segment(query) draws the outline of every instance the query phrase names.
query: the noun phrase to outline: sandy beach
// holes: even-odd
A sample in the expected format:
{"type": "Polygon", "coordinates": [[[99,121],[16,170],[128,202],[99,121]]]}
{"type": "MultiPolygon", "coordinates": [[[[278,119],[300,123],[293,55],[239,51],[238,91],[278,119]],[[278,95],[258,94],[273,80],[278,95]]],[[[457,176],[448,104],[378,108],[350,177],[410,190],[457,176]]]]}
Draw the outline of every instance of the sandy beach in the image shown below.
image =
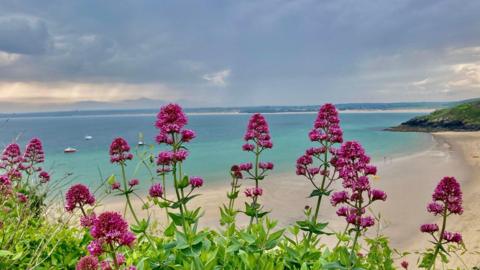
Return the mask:
{"type": "MultiPolygon", "coordinates": [[[[378,177],[372,181],[372,185],[386,191],[388,195],[387,202],[378,202],[372,210],[375,213],[381,213],[382,225],[378,228],[381,233],[389,236],[393,247],[401,251],[416,251],[430,245],[428,235],[420,233],[419,226],[424,223],[441,222],[426,211],[426,206],[430,201],[433,190],[440,179],[444,176],[454,176],[460,181],[464,192],[464,201],[465,213],[460,217],[456,216],[449,219],[448,230],[462,232],[469,252],[461,257],[468,266],[480,265],[480,256],[473,252],[480,249],[480,182],[480,132],[451,133],[449,132],[432,134],[433,143],[431,149],[408,156],[391,159],[387,157],[383,160],[375,162],[378,167],[378,177]]],[[[272,210],[270,217],[279,221],[279,226],[286,226],[303,218],[303,210],[306,205],[313,206],[314,202],[307,198],[312,189],[311,184],[304,178],[297,176],[293,174],[273,174],[266,178],[262,185],[264,189],[264,195],[261,200],[266,209],[272,210]]],[[[229,181],[226,177],[224,184],[217,184],[213,186],[208,186],[201,191],[202,196],[194,200],[193,205],[202,207],[205,212],[200,225],[214,228],[219,227],[219,206],[226,201],[226,192],[228,188],[229,181]]],[[[333,230],[342,230],[345,225],[345,221],[335,215],[335,210],[328,201],[323,201],[319,219],[331,222],[329,228],[333,230]]],[[[124,204],[121,200],[107,203],[103,208],[123,210],[124,204]]],[[[160,227],[165,215],[162,209],[148,212],[153,218],[160,221],[160,227]]],[[[328,237],[322,240],[326,244],[336,243],[335,237],[328,237]]],[[[452,257],[452,263],[463,268],[463,263],[452,257]]],[[[410,255],[407,259],[412,262],[416,261],[417,255],[410,255]]],[[[242,182],[242,189],[252,184],[252,182],[242,182]]],[[[239,224],[245,224],[246,219],[240,216],[239,224]]],[[[138,199],[134,205],[140,209],[141,204],[138,199]]],[[[243,208],[243,203],[240,199],[236,205],[243,208]]],[[[142,211],[142,216],[147,216],[147,211],[142,211]]],[[[372,234],[377,230],[371,230],[372,234]]]]}

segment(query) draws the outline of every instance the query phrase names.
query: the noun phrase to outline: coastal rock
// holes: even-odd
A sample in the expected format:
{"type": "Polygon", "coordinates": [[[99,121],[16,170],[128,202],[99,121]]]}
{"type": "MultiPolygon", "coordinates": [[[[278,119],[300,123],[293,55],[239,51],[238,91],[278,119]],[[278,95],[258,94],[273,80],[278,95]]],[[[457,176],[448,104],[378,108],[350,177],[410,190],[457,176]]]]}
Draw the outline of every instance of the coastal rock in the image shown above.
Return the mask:
{"type": "Polygon", "coordinates": [[[452,108],[437,110],[428,115],[419,116],[409,120],[395,127],[388,128],[389,131],[422,132],[449,131],[476,131],[480,130],[480,100],[476,100],[467,103],[461,104],[452,108]]]}

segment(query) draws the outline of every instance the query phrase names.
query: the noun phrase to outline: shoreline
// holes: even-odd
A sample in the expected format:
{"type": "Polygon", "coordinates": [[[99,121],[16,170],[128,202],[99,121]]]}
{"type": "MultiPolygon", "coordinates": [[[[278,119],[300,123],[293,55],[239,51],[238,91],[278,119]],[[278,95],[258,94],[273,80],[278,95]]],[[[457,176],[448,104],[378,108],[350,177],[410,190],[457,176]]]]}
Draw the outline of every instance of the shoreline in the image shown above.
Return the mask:
{"type": "MultiPolygon", "coordinates": [[[[439,222],[438,218],[433,216],[426,211],[426,206],[431,199],[431,195],[438,181],[445,176],[454,176],[460,181],[464,195],[465,213],[459,217],[452,217],[448,229],[452,231],[462,231],[466,246],[472,250],[480,250],[480,213],[475,213],[480,206],[480,136],[480,132],[462,133],[453,132],[449,133],[431,133],[434,142],[430,148],[410,155],[395,157],[387,161],[376,160],[372,161],[378,168],[378,179],[372,179],[372,186],[382,189],[388,193],[387,202],[377,202],[372,209],[376,213],[381,213],[382,221],[378,230],[389,237],[393,247],[402,251],[411,251],[420,250],[430,245],[428,235],[420,233],[419,226],[424,223],[439,222]],[[473,158],[473,151],[477,151],[478,158],[473,158]],[[470,145],[478,143],[478,149],[470,145]],[[464,138],[470,136],[469,140],[464,138]]],[[[311,184],[305,179],[292,173],[271,174],[261,184],[264,189],[264,194],[261,198],[266,210],[272,210],[269,216],[278,221],[281,228],[302,219],[305,205],[313,206],[313,201],[307,198],[312,189],[311,184]]],[[[192,201],[192,208],[201,206],[205,214],[200,220],[200,227],[219,228],[219,207],[227,201],[226,194],[230,182],[225,178],[225,182],[216,181],[206,189],[198,191],[201,196],[192,201]]],[[[329,229],[337,231],[343,230],[345,221],[335,215],[335,210],[328,201],[324,201],[321,208],[319,220],[329,220],[329,229]]],[[[120,200],[104,202],[104,206],[111,210],[123,211],[124,202],[120,200]]],[[[160,227],[164,226],[165,214],[164,210],[158,208],[150,213],[152,218],[159,221],[160,227]]],[[[480,263],[480,256],[468,253],[463,256],[466,263],[473,265],[480,263]]],[[[336,243],[334,237],[323,238],[321,242],[330,245],[336,243]]],[[[241,226],[247,223],[247,219],[239,214],[238,224],[241,226]]],[[[241,194],[236,204],[239,209],[244,206],[241,194]]],[[[241,180],[241,190],[252,184],[241,180]]],[[[134,208],[141,209],[141,203],[137,199],[134,203],[134,208]]],[[[141,211],[141,216],[146,217],[146,211],[141,211]]],[[[454,264],[461,266],[461,262],[455,260],[454,264]]],[[[342,183],[338,182],[334,184],[337,188],[342,183]]],[[[410,256],[409,261],[419,256],[410,256]]],[[[371,228],[371,234],[378,228],[371,228]]]]}
{"type": "MultiPolygon", "coordinates": [[[[156,111],[151,113],[118,113],[92,114],[62,115],[42,115],[42,113],[35,113],[24,115],[19,114],[5,115],[0,115],[0,120],[11,119],[40,118],[84,118],[107,117],[149,117],[156,116],[156,111]]],[[[358,114],[381,113],[430,113],[436,110],[434,109],[365,109],[347,109],[343,110],[339,110],[339,113],[344,114],[358,114]]],[[[230,112],[186,112],[186,115],[191,116],[227,115],[250,115],[255,112],[246,112],[232,111],[230,112]]],[[[312,114],[317,114],[319,111],[294,111],[266,112],[258,111],[261,113],[267,115],[279,115],[312,114]]]]}

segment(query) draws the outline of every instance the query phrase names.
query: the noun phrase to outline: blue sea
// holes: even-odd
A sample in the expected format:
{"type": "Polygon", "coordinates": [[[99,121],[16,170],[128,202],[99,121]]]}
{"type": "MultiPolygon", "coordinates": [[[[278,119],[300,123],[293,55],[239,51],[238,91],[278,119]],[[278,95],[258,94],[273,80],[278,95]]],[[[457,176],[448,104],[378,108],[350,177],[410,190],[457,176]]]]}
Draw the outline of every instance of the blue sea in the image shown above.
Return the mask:
{"type": "MultiPolygon", "coordinates": [[[[50,171],[57,179],[69,173],[73,182],[81,182],[93,186],[99,186],[104,179],[114,173],[118,174],[119,168],[109,163],[108,153],[110,142],[116,137],[121,136],[128,140],[134,152],[147,150],[156,153],[161,149],[153,143],[157,131],[154,126],[155,114],[130,114],[126,113],[118,115],[50,116],[5,118],[0,120],[0,142],[3,146],[17,139],[23,146],[31,137],[39,137],[43,142],[47,160],[44,168],[50,171]],[[138,135],[141,131],[144,135],[146,145],[137,149],[138,135]],[[74,147],[79,151],[70,155],[63,152],[66,147],[74,147]],[[85,140],[86,135],[92,136],[93,140],[85,140]]],[[[231,165],[252,160],[250,156],[241,150],[243,136],[249,116],[248,114],[198,114],[189,116],[189,128],[196,131],[198,137],[188,145],[190,155],[185,165],[186,172],[192,176],[203,176],[207,184],[222,181],[229,181],[229,169],[231,165]]],[[[426,149],[431,146],[432,140],[428,134],[416,133],[388,132],[383,129],[396,125],[419,114],[417,113],[341,113],[341,127],[343,128],[346,140],[356,140],[362,143],[373,160],[381,160],[385,157],[392,157],[406,155],[426,149]]],[[[274,147],[263,156],[263,161],[271,161],[275,163],[275,173],[294,172],[296,158],[312,145],[309,141],[307,135],[313,124],[317,114],[307,113],[303,114],[265,114],[270,126],[274,147]]],[[[128,171],[130,177],[140,178],[143,189],[151,184],[148,172],[135,161],[129,162],[128,171]]]]}

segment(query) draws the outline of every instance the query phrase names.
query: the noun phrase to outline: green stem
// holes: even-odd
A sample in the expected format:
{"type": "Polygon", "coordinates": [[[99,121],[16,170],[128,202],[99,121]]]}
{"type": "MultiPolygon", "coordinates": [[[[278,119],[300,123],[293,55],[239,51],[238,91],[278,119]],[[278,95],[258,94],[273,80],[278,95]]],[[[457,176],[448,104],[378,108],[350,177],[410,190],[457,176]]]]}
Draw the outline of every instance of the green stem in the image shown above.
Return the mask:
{"type": "Polygon", "coordinates": [[[140,222],[133,208],[130,198],[128,191],[127,193],[128,186],[126,177],[125,166],[123,162],[120,163],[121,167],[122,175],[124,186],[126,201],[129,208],[138,226],[139,224],[140,226],[140,222]]]}
{"type": "Polygon", "coordinates": [[[115,250],[112,243],[109,244],[111,250],[111,254],[114,264],[115,269],[119,270],[117,269],[119,269],[119,267],[116,256],[115,250]]]}
{"type": "MultiPolygon", "coordinates": [[[[351,251],[350,258],[351,260],[354,260],[353,259],[355,255],[355,250],[358,240],[358,239],[360,235],[360,226],[357,225],[355,231],[355,235],[351,251]]],[[[350,269],[353,269],[354,263],[353,261],[350,269]]]]}
{"type": "MultiPolygon", "coordinates": [[[[181,201],[182,199],[182,197],[179,191],[178,182],[178,178],[176,172],[176,164],[174,164],[173,167],[174,185],[175,192],[177,197],[177,201],[181,201]]],[[[182,202],[179,207],[180,213],[182,217],[182,226],[185,234],[187,238],[187,240],[189,236],[186,224],[185,217],[185,213],[183,208],[184,206],[182,202]]]]}
{"type": "Polygon", "coordinates": [[[446,229],[447,213],[447,209],[445,206],[444,209],[443,216],[442,227],[438,238],[433,256],[432,262],[428,269],[435,269],[435,262],[439,252],[442,245],[442,243],[443,235],[446,229]]]}
{"type": "MultiPolygon", "coordinates": [[[[313,218],[312,219],[312,223],[316,224],[317,222],[318,217],[322,199],[323,197],[323,193],[320,193],[318,197],[316,206],[313,218]]],[[[325,184],[328,177],[328,175],[324,173],[322,180],[320,188],[320,191],[323,192],[325,191],[325,184]]],[[[324,156],[323,165],[322,163],[323,170],[327,170],[328,166],[327,161],[328,155],[328,151],[325,151],[324,156]]],[[[310,231],[309,231],[307,238],[307,248],[309,245],[314,232],[310,231]]],[[[312,180],[313,182],[313,177],[312,180]]]]}

